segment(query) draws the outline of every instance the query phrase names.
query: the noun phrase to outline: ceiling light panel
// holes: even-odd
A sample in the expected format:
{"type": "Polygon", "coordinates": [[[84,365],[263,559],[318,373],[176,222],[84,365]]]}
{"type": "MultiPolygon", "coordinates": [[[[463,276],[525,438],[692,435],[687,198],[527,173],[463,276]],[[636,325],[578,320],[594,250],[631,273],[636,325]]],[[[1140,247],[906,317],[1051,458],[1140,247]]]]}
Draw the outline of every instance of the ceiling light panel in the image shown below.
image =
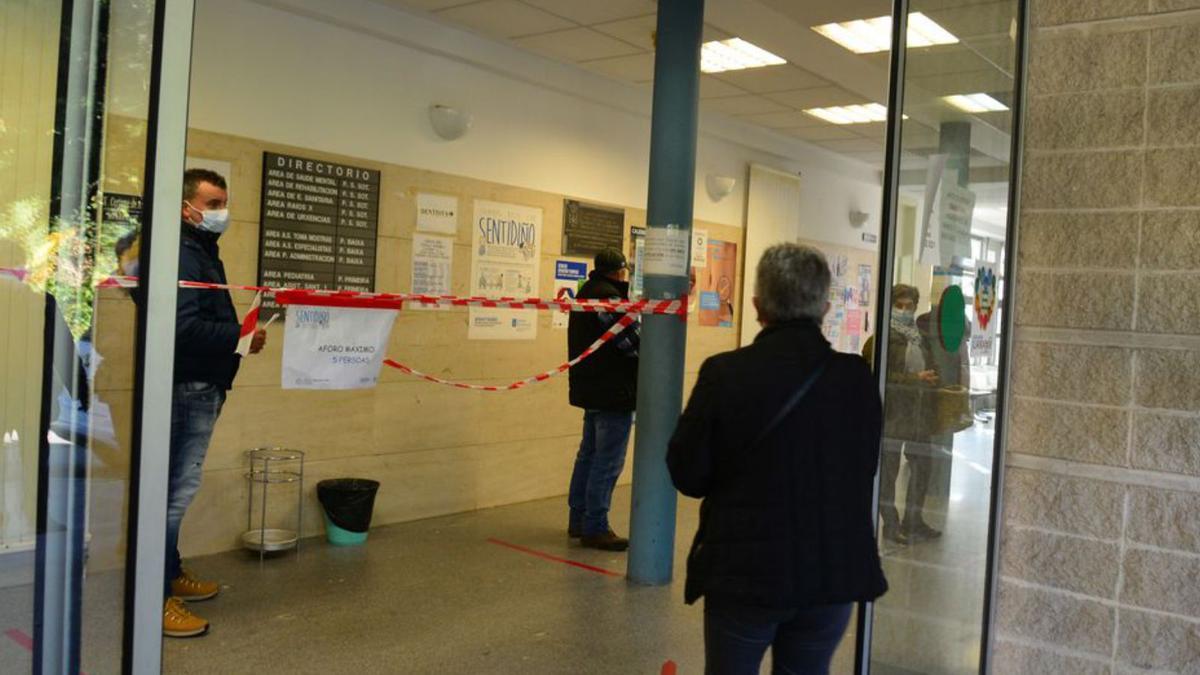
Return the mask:
{"type": "Polygon", "coordinates": [[[977,113],[1007,111],[1008,107],[996,99],[985,93],[975,93],[946,96],[945,100],[956,108],[969,113],[977,113]]]}
{"type": "Polygon", "coordinates": [[[726,40],[712,41],[703,44],[701,51],[701,71],[707,73],[716,73],[785,64],[786,60],[753,44],[738,38],[731,38],[726,40]]]}
{"type": "MultiPolygon", "coordinates": [[[[815,31],[856,54],[862,54],[884,52],[890,50],[892,30],[892,16],[882,16],[876,18],[820,25],[812,27],[815,31]]],[[[958,43],[959,39],[944,28],[920,12],[909,14],[907,41],[908,48],[915,48],[958,43]]]]}
{"type": "Polygon", "coordinates": [[[806,109],[804,112],[817,118],[833,124],[842,125],[887,121],[887,107],[877,103],[806,109]]]}

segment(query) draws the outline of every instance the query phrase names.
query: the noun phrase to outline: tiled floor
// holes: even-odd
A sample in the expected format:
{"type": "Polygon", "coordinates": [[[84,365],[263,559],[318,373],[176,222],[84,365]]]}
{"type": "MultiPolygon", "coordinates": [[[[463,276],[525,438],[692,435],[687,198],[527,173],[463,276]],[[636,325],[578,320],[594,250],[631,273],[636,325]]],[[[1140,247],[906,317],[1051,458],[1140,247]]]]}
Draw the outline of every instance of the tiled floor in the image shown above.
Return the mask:
{"type": "MultiPolygon", "coordinates": [[[[214,623],[210,635],[194,640],[168,640],[165,645],[165,673],[429,673],[438,672],[551,673],[659,673],[667,660],[675,661],[681,674],[703,671],[701,609],[682,604],[682,562],[696,522],[696,501],[681,499],[679,508],[675,583],[666,587],[639,587],[624,580],[625,555],[585,550],[565,539],[561,498],[373,529],[366,547],[332,548],[319,539],[306,540],[299,556],[281,555],[260,567],[257,557],[237,551],[189,561],[199,573],[223,581],[221,597],[193,607],[214,623]],[[504,546],[498,541],[614,573],[604,574],[504,546]]],[[[885,566],[892,590],[876,607],[873,673],[974,673],[978,662],[992,433],[985,430],[959,434],[951,463],[948,500],[930,506],[939,513],[930,520],[946,529],[942,540],[886,549],[885,566]]],[[[118,671],[120,574],[90,574],[85,591],[85,671],[94,674],[118,671]]],[[[28,672],[28,653],[3,632],[15,628],[28,634],[33,601],[28,585],[0,590],[0,672],[28,672]]],[[[616,495],[613,523],[628,523],[629,489],[621,488],[616,495]]],[[[833,672],[853,672],[852,634],[844,642],[833,672]]]]}

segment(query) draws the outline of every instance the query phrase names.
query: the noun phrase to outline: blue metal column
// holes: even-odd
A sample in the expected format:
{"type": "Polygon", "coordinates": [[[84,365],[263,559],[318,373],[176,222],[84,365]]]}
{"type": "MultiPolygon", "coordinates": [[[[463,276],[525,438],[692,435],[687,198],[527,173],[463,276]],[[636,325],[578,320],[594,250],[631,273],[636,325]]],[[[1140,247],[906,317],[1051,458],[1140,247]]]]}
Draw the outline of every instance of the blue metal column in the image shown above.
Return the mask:
{"type": "MultiPolygon", "coordinates": [[[[657,315],[643,317],[634,462],[630,547],[627,574],[632,582],[659,586],[672,581],[676,498],[665,462],[667,445],[681,411],[687,323],[675,316],[657,315]]],[[[655,240],[683,238],[685,253],[691,241],[698,114],[699,65],[704,6],[704,0],[660,0],[658,5],[656,54],[649,181],[647,253],[655,240]],[[677,231],[672,238],[663,236],[669,228],[677,231]]],[[[676,299],[688,292],[687,263],[675,274],[650,274],[650,265],[646,264],[645,297],[655,299],[676,299]]]]}

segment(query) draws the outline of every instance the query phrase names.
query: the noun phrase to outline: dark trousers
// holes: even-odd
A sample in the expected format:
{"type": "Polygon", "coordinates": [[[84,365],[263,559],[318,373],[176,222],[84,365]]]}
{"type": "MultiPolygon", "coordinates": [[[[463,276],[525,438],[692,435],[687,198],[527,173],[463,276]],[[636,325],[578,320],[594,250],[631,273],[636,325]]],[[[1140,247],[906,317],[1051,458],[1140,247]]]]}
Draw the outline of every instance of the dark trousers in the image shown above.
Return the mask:
{"type": "Polygon", "coordinates": [[[772,648],[773,675],[827,675],[835,651],[847,628],[853,607],[851,603],[804,608],[764,614],[761,610],[715,606],[705,603],[705,637],[706,675],[758,675],[761,662],[767,648],[772,648]]]}
{"type": "Polygon", "coordinates": [[[885,527],[901,527],[901,521],[895,498],[896,484],[899,473],[902,451],[909,464],[909,471],[903,522],[903,527],[914,527],[924,522],[923,515],[924,502],[928,493],[932,471],[932,454],[933,448],[930,444],[896,439],[884,438],[880,469],[881,473],[879,510],[881,519],[885,527]]]}

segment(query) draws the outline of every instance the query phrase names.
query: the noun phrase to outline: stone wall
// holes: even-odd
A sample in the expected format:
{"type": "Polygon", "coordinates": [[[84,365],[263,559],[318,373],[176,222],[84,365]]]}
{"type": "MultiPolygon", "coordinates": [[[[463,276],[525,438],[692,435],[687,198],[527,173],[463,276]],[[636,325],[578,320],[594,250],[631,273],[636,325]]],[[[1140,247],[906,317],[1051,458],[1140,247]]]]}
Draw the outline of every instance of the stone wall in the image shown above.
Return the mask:
{"type": "Polygon", "coordinates": [[[1073,673],[1200,672],[1200,0],[1031,0],[1033,17],[1015,321],[1017,325],[1007,450],[995,673],[1073,673]]]}

